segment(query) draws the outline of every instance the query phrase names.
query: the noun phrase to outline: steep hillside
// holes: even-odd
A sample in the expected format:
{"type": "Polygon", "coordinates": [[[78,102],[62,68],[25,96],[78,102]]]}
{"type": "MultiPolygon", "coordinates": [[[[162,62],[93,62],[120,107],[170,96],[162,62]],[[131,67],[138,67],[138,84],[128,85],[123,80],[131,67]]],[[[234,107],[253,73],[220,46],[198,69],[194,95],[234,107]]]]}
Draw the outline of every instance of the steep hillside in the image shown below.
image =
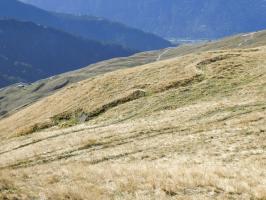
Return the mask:
{"type": "Polygon", "coordinates": [[[14,197],[21,199],[37,198],[56,199],[146,199],[265,199],[266,164],[265,160],[266,100],[266,46],[247,49],[220,50],[190,54],[129,69],[120,70],[91,78],[72,85],[0,121],[0,166],[2,172],[0,176],[0,195],[7,199],[14,197]]]}
{"type": "Polygon", "coordinates": [[[1,76],[0,87],[6,86],[9,84],[19,82],[31,82],[57,74],[77,69],[83,66],[103,60],[121,56],[128,56],[134,52],[116,45],[105,45],[98,42],[82,39],[60,31],[34,24],[30,22],[21,22],[13,20],[0,20],[0,72],[1,76]]]}
{"type": "Polygon", "coordinates": [[[192,39],[205,38],[213,39],[238,33],[255,31],[266,28],[266,4],[265,0],[230,0],[226,1],[222,0],[151,0],[116,0],[112,1],[104,0],[65,0],[63,5],[60,0],[22,0],[49,10],[64,12],[88,14],[100,16],[127,24],[149,32],[152,32],[168,38],[188,38],[192,39]]]}
{"type": "Polygon", "coordinates": [[[96,40],[107,43],[116,43],[131,49],[138,50],[138,51],[149,50],[164,48],[170,46],[171,46],[170,42],[152,34],[146,33],[142,31],[128,27],[124,25],[105,20],[101,18],[92,17],[84,16],[75,16],[71,15],[57,14],[42,10],[30,5],[25,4],[20,2],[16,0],[0,0],[0,18],[3,17],[14,18],[19,20],[28,21],[62,30],[91,40],[96,40]]]}
{"type": "Polygon", "coordinates": [[[209,43],[194,45],[185,45],[175,48],[166,49],[155,51],[140,53],[130,57],[118,58],[113,59],[94,64],[80,70],[59,75],[43,80],[21,88],[16,85],[0,90],[0,117],[14,112],[48,95],[52,94],[58,90],[71,84],[85,79],[115,70],[135,67],[141,65],[157,61],[184,55],[189,53],[216,50],[222,50],[233,48],[245,48],[256,47],[266,45],[266,31],[261,31],[261,32],[246,34],[231,37],[209,43]]]}

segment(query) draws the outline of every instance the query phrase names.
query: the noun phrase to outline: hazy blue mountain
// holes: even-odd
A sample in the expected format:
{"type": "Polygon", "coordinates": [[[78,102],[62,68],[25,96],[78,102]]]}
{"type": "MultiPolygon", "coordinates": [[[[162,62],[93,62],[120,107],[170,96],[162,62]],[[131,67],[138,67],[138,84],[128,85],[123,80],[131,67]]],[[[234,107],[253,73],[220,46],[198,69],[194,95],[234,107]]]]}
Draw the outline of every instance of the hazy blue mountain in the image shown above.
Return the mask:
{"type": "Polygon", "coordinates": [[[74,36],[64,32],[34,24],[31,22],[22,22],[14,20],[2,20],[0,22],[0,87],[1,87],[18,82],[31,82],[60,73],[77,69],[102,60],[120,56],[128,56],[134,52],[123,48],[117,45],[107,45],[95,41],[91,41],[74,36]]]}
{"type": "Polygon", "coordinates": [[[105,17],[109,19],[117,21],[169,38],[191,38],[195,39],[200,38],[216,38],[241,32],[247,32],[254,31],[266,28],[266,0],[64,0],[62,4],[62,0],[23,0],[46,9],[64,12],[90,14],[105,17]]]}
{"type": "Polygon", "coordinates": [[[40,24],[58,29],[89,39],[96,40],[108,43],[116,43],[122,45],[131,49],[140,50],[150,50],[163,48],[171,45],[169,42],[153,34],[146,33],[137,29],[128,27],[119,23],[110,22],[110,21],[99,18],[94,17],[78,16],[58,14],[52,13],[35,7],[30,5],[25,4],[16,0],[0,0],[0,17],[4,17],[13,18],[20,20],[31,21],[40,24]]]}

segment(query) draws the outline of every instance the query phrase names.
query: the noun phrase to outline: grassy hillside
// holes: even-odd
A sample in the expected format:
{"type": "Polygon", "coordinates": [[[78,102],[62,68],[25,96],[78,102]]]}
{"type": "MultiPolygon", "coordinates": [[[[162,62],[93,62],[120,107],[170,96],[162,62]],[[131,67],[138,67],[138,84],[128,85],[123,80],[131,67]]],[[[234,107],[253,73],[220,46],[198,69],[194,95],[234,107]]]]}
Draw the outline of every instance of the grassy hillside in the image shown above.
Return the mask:
{"type": "Polygon", "coordinates": [[[10,86],[0,89],[0,118],[8,114],[15,112],[20,109],[46,96],[50,95],[63,88],[73,83],[95,76],[119,69],[134,67],[140,65],[156,61],[161,51],[152,52],[146,52],[133,55],[133,56],[121,58],[117,58],[100,62],[95,64],[89,65],[88,67],[62,74],[38,81],[29,85],[26,85],[22,88],[18,86],[18,84],[10,86]]]}
{"type": "Polygon", "coordinates": [[[185,55],[189,53],[216,50],[236,48],[245,48],[256,47],[266,45],[266,31],[247,34],[243,34],[208,43],[193,45],[184,45],[176,48],[164,49],[163,50],[140,53],[130,57],[118,58],[113,59],[94,64],[80,70],[63,74],[39,81],[23,88],[17,87],[17,85],[0,90],[0,116],[4,116],[4,114],[8,114],[24,107],[67,86],[70,84],[101,74],[120,69],[130,68],[153,62],[185,55]]]}
{"type": "Polygon", "coordinates": [[[0,163],[1,171],[0,194],[7,199],[14,197],[21,199],[37,198],[58,199],[208,199],[265,199],[266,161],[265,163],[266,97],[266,46],[253,48],[220,50],[193,53],[128,69],[119,70],[101,75],[73,84],[46,98],[0,121],[0,163]]]}

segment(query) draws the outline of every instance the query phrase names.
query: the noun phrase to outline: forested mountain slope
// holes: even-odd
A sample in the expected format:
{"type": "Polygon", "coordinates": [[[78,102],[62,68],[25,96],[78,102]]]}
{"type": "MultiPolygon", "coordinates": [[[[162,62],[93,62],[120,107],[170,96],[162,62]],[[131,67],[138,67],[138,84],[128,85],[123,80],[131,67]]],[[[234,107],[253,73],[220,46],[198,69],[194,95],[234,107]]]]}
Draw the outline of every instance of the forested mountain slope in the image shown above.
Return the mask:
{"type": "Polygon", "coordinates": [[[135,52],[116,45],[110,45],[104,44],[94,41],[83,39],[66,33],[29,22],[22,22],[14,20],[0,20],[0,87],[3,87],[13,83],[22,82],[28,83],[57,74],[74,70],[99,61],[121,56],[127,56],[135,52]]]}
{"type": "Polygon", "coordinates": [[[6,18],[13,18],[18,20],[27,21],[31,21],[35,23],[47,26],[65,31],[75,35],[81,36],[87,39],[93,40],[97,40],[106,43],[116,43],[128,48],[139,51],[148,50],[158,49],[167,47],[172,45],[167,41],[157,36],[132,28],[125,26],[125,25],[109,21],[101,18],[85,16],[77,16],[61,14],[57,14],[46,11],[35,7],[30,5],[25,4],[16,0],[0,0],[0,17],[6,18]]]}
{"type": "Polygon", "coordinates": [[[61,0],[22,0],[46,9],[63,12],[89,14],[103,17],[130,25],[146,31],[152,32],[168,38],[211,39],[222,37],[238,33],[256,31],[266,28],[266,1],[262,0],[188,0],[114,0],[64,0],[64,4],[61,4],[61,0]]]}

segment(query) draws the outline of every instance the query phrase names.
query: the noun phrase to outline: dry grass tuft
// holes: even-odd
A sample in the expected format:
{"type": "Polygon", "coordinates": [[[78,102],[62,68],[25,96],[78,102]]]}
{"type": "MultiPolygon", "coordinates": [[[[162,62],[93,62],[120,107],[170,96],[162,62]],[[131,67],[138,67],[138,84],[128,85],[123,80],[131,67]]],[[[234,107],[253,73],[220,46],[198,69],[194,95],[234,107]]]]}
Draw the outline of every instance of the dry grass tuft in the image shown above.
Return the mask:
{"type": "Polygon", "coordinates": [[[18,132],[14,135],[17,137],[26,136],[31,134],[42,130],[47,129],[56,125],[56,124],[50,121],[46,121],[48,122],[39,123],[35,124],[34,125],[19,129],[15,132],[18,132]]]}

